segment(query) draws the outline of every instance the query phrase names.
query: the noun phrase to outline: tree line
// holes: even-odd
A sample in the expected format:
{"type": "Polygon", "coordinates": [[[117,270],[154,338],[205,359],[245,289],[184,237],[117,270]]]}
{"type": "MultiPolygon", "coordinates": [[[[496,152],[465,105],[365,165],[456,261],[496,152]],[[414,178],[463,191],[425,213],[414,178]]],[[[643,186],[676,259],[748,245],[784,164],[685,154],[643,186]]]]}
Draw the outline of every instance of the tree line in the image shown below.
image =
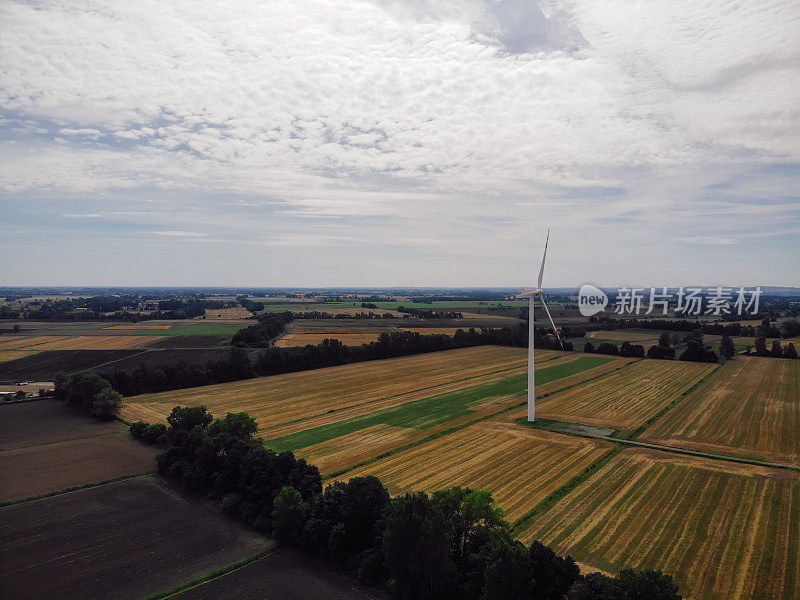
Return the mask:
{"type": "MultiPolygon", "coordinates": [[[[582,575],[571,556],[562,557],[536,540],[527,547],[513,538],[510,526],[488,492],[456,487],[432,493],[408,493],[392,498],[380,480],[372,475],[329,484],[323,492],[319,469],[289,452],[276,453],[254,437],[258,425],[247,413],[228,413],[224,419],[216,419],[203,407],[174,407],[156,441],[166,448],[157,457],[158,471],[217,503],[224,512],[277,539],[283,545],[294,546],[369,585],[385,589],[397,600],[485,600],[497,598],[527,600],[680,600],[679,589],[670,576],[658,571],[625,569],[614,578],[599,574],[582,575]]],[[[131,425],[131,434],[147,442],[143,433],[153,426],[141,422],[131,425]]]]}
{"type": "MultiPolygon", "coordinates": [[[[377,340],[360,346],[345,346],[337,339],[325,339],[320,344],[289,348],[267,347],[252,360],[244,349],[234,346],[226,360],[212,360],[203,365],[188,365],[183,361],[154,365],[144,362],[130,372],[117,368],[101,373],[114,389],[126,396],[228,382],[259,376],[280,374],[337,365],[482,345],[527,346],[528,336],[526,325],[511,328],[458,331],[452,336],[441,334],[423,335],[417,332],[401,331],[381,334],[377,340]]],[[[536,347],[562,349],[557,341],[542,328],[536,328],[536,347]]],[[[565,341],[564,349],[571,350],[573,345],[565,341]]]]}

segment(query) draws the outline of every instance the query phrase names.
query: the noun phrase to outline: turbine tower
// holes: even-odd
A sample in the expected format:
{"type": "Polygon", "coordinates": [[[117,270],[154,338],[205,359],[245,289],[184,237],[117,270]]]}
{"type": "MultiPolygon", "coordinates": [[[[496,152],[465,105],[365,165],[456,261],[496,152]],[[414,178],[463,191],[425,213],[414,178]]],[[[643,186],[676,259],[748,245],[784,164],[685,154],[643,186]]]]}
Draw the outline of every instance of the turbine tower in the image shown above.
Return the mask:
{"type": "Polygon", "coordinates": [[[520,298],[527,297],[529,300],[529,327],[528,366],[528,414],[527,419],[530,423],[535,421],[535,394],[534,371],[535,366],[534,351],[534,339],[535,335],[534,314],[534,301],[535,297],[539,296],[558,340],[563,349],[563,342],[562,342],[544,299],[542,283],[549,237],[549,230],[548,228],[545,247],[537,285],[535,288],[525,288],[518,294],[511,298],[520,298]]]}

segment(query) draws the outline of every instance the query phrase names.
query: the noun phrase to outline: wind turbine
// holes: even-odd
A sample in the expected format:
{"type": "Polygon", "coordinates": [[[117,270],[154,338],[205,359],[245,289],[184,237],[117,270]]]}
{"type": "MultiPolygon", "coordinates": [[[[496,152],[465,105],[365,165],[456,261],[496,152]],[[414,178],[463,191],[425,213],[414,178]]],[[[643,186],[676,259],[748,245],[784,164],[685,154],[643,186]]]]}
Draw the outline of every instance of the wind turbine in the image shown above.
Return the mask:
{"type": "Polygon", "coordinates": [[[528,414],[527,419],[530,423],[535,421],[535,396],[534,373],[535,364],[534,357],[534,339],[535,335],[534,314],[534,301],[535,297],[539,297],[550,321],[556,336],[563,349],[563,342],[562,342],[544,299],[542,283],[549,237],[549,227],[548,229],[545,247],[537,284],[536,288],[525,288],[518,294],[511,298],[518,298],[527,297],[529,300],[529,329],[528,333],[529,337],[528,356],[528,414]]]}

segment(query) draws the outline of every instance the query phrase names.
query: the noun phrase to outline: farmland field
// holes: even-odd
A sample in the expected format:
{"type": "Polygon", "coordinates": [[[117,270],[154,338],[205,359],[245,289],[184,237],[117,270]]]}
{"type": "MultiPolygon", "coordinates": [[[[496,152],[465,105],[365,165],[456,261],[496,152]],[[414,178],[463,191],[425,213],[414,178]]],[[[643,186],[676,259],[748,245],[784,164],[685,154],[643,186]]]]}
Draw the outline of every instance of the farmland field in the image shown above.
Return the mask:
{"type": "Polygon", "coordinates": [[[602,340],[613,340],[620,341],[639,342],[657,340],[659,336],[658,332],[652,333],[645,333],[622,331],[613,330],[615,331],[593,331],[588,333],[586,337],[602,340]]]}
{"type": "MultiPolygon", "coordinates": [[[[526,349],[486,346],[339,366],[189,389],[131,397],[124,404],[122,414],[128,420],[163,421],[175,405],[206,405],[212,413],[222,415],[229,411],[247,411],[256,419],[262,432],[276,425],[369,403],[420,390],[428,390],[447,384],[514,368],[526,368],[526,349]]],[[[557,352],[548,352],[544,356],[558,356],[557,352]]]]}
{"type": "MultiPolygon", "coordinates": [[[[527,374],[524,370],[518,373],[457,390],[424,397],[388,408],[353,417],[342,415],[337,420],[319,419],[282,428],[284,435],[267,439],[266,444],[278,450],[290,449],[317,465],[323,474],[330,474],[440,432],[467,425],[477,420],[524,403],[527,386],[527,374]],[[293,429],[294,433],[284,434],[293,429]]],[[[601,357],[566,357],[539,364],[537,368],[537,377],[541,385],[564,386],[563,381],[580,374],[586,379],[608,360],[601,357]]]]}
{"type": "Polygon", "coordinates": [[[662,569],[674,575],[684,597],[693,600],[735,600],[773,598],[791,600],[800,598],[800,484],[797,474],[786,471],[676,455],[651,450],[627,449],[607,463],[585,483],[574,490],[549,511],[532,522],[519,536],[526,544],[537,538],[561,554],[570,554],[579,562],[613,573],[624,567],[662,569]]]}
{"type": "Polygon", "coordinates": [[[713,370],[718,365],[645,359],[638,361],[608,376],[542,399],[537,404],[537,415],[555,420],[627,430],[634,429],[650,418],[713,370]]]}
{"type": "Polygon", "coordinates": [[[98,335],[88,335],[84,336],[14,336],[14,340],[7,337],[0,338],[0,349],[26,349],[38,351],[77,350],[114,350],[135,348],[160,339],[158,336],[98,335]]]}
{"type": "Polygon", "coordinates": [[[343,476],[343,480],[358,476],[373,475],[379,477],[393,495],[409,491],[423,490],[429,492],[455,486],[491,491],[496,502],[504,511],[507,519],[512,522],[530,510],[550,493],[586,467],[612,447],[610,443],[527,428],[511,423],[490,420],[483,421],[356,469],[343,476]]]}
{"type": "Polygon", "coordinates": [[[154,470],[157,449],[133,441],[119,422],[97,423],[60,401],[43,400],[0,407],[0,472],[0,501],[16,500],[66,488],[154,470]]]}
{"type": "Polygon", "coordinates": [[[243,568],[177,595],[175,600],[218,600],[222,598],[234,598],[238,600],[263,600],[267,599],[294,600],[385,600],[385,595],[376,590],[357,583],[354,579],[334,570],[323,563],[299,551],[290,549],[283,549],[275,554],[253,563],[243,568]]]}
{"type": "Polygon", "coordinates": [[[167,589],[269,547],[270,541],[222,514],[202,499],[179,490],[177,485],[159,478],[144,477],[77,492],[0,508],[0,551],[3,557],[0,574],[4,597],[68,600],[90,598],[141,598],[167,589]]]}
{"type": "Polygon", "coordinates": [[[706,381],[644,433],[643,441],[714,453],[761,458],[770,461],[800,464],[800,365],[800,361],[753,357],[740,357],[723,365],[713,378],[706,381]]]}
{"type": "Polygon", "coordinates": [[[13,361],[18,359],[37,354],[37,351],[31,350],[0,350],[0,363],[13,361]]]}

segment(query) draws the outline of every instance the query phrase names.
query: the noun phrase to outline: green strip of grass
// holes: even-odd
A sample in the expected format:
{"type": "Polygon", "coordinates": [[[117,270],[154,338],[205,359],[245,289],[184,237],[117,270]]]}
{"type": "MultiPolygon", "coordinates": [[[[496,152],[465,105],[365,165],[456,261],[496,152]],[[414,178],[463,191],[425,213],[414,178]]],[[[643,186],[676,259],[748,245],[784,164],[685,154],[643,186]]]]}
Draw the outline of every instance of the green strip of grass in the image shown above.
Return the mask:
{"type": "Polygon", "coordinates": [[[224,576],[239,570],[253,563],[268,557],[277,551],[273,548],[269,548],[253,554],[240,560],[195,578],[165,591],[148,596],[144,600],[165,600],[224,576]]]}
{"type": "MultiPolygon", "coordinates": [[[[321,426],[265,441],[265,445],[278,451],[295,450],[334,439],[379,424],[408,428],[428,429],[462,417],[472,412],[471,408],[488,398],[513,396],[524,394],[527,388],[527,372],[491,382],[410,402],[371,414],[321,426]]],[[[600,366],[613,359],[602,357],[581,357],[576,360],[540,369],[536,372],[537,384],[544,384],[600,366]]]]}

